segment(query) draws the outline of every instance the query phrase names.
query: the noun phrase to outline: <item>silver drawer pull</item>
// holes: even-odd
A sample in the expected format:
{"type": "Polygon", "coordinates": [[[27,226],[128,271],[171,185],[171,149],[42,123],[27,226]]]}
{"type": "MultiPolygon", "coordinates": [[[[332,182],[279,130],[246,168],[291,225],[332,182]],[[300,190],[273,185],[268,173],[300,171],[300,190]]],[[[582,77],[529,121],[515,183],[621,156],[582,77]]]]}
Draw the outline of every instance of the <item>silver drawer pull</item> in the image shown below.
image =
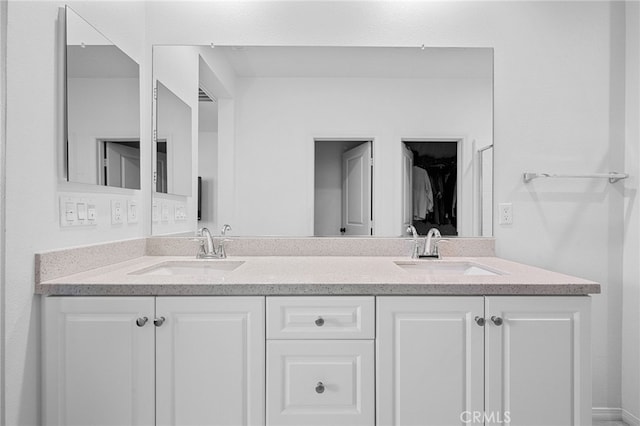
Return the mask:
{"type": "Polygon", "coordinates": [[[503,319],[500,317],[496,316],[492,316],[491,319],[492,322],[497,326],[501,326],[503,323],[503,319]]]}
{"type": "Polygon", "coordinates": [[[144,316],[146,317],[137,318],[136,321],[136,325],[139,327],[143,327],[148,321],[148,317],[144,316]]]}
{"type": "Polygon", "coordinates": [[[318,394],[322,394],[325,390],[325,386],[322,382],[318,382],[315,388],[315,390],[318,394]]]}
{"type": "Polygon", "coordinates": [[[323,318],[322,317],[318,317],[315,321],[316,326],[320,327],[324,325],[325,322],[323,318]]]}
{"type": "Polygon", "coordinates": [[[162,317],[154,319],[154,321],[153,321],[155,326],[158,327],[162,326],[166,319],[162,315],[162,317]]]}
{"type": "Polygon", "coordinates": [[[485,320],[483,317],[477,316],[474,319],[475,322],[480,326],[484,326],[486,321],[485,320]]]}

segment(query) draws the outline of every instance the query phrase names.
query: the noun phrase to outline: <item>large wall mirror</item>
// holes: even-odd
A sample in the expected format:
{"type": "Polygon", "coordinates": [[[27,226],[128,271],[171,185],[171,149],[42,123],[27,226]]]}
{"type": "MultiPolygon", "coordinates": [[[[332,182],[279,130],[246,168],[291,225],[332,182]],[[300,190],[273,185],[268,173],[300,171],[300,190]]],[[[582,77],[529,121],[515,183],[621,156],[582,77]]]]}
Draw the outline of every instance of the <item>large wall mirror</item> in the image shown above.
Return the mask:
{"type": "Polygon", "coordinates": [[[197,87],[197,57],[195,58],[182,48],[173,46],[153,46],[154,113],[154,137],[153,146],[155,189],[156,194],[170,194],[180,196],[192,196],[194,181],[192,170],[193,166],[193,148],[197,139],[193,137],[194,111],[197,107],[198,98],[197,87]]]}
{"type": "Polygon", "coordinates": [[[73,10],[66,6],[66,162],[66,177],[69,182],[133,189],[140,189],[140,104],[139,65],[73,10]]]}
{"type": "Polygon", "coordinates": [[[191,195],[192,143],[192,123],[191,108],[160,81],[156,80],[156,132],[154,140],[156,158],[155,185],[156,192],[180,195],[191,195]]]}
{"type": "Polygon", "coordinates": [[[199,153],[194,169],[174,170],[194,180],[200,177],[200,225],[216,230],[225,223],[231,224],[235,235],[260,236],[345,236],[358,235],[391,236],[406,235],[406,227],[412,223],[422,235],[433,226],[447,236],[492,236],[493,186],[493,50],[488,48],[211,46],[172,46],[171,63],[190,68],[179,73],[195,102],[194,147],[199,153]]]}

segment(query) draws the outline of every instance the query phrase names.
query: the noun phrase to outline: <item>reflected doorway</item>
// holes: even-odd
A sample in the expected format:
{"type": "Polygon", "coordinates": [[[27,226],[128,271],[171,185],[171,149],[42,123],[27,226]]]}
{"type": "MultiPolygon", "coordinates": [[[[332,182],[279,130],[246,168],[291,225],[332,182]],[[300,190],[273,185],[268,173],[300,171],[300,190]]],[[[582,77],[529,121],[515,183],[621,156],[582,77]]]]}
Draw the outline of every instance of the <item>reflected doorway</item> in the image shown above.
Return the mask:
{"type": "Polygon", "coordinates": [[[460,141],[417,140],[403,142],[403,223],[404,230],[409,223],[415,227],[419,235],[426,235],[431,228],[437,228],[443,236],[453,236],[458,235],[458,189],[460,141]]]}
{"type": "Polygon", "coordinates": [[[372,140],[333,140],[315,140],[314,175],[314,236],[340,236],[373,235],[372,198],[373,179],[372,140]]]}
{"type": "Polygon", "coordinates": [[[106,140],[98,140],[99,146],[98,171],[98,181],[100,185],[122,188],[133,189],[140,189],[140,144],[139,140],[106,140]]]}

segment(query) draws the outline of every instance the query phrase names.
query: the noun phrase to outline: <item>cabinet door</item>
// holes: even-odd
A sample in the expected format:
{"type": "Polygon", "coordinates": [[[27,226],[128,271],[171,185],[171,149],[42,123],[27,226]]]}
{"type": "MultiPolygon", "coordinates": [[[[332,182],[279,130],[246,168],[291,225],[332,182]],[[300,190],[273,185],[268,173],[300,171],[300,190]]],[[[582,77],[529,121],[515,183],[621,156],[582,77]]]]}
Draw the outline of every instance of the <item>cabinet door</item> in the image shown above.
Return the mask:
{"type": "Polygon", "coordinates": [[[157,425],[216,425],[223,426],[264,425],[265,376],[264,367],[265,314],[263,297],[158,297],[156,301],[156,316],[165,318],[164,324],[156,328],[156,353],[157,373],[156,377],[157,425]]]}
{"type": "Polygon", "coordinates": [[[154,299],[150,297],[45,297],[43,301],[44,371],[44,417],[46,425],[154,425],[154,328],[152,322],[154,311],[154,299]],[[150,320],[142,326],[137,326],[136,319],[146,317],[150,320]]]}
{"type": "Polygon", "coordinates": [[[582,426],[591,424],[591,380],[589,348],[590,342],[590,299],[586,297],[496,297],[486,297],[486,413],[494,416],[494,421],[487,424],[508,424],[507,419],[514,425],[525,426],[567,425],[582,426]],[[490,319],[495,316],[498,322],[500,326],[490,319]]]}
{"type": "Polygon", "coordinates": [[[377,297],[377,426],[396,426],[461,425],[466,418],[465,413],[481,412],[483,408],[483,327],[475,322],[475,317],[484,317],[484,301],[482,297],[377,297]]]}
{"type": "Polygon", "coordinates": [[[372,340],[268,340],[267,345],[267,426],[370,426],[375,423],[374,390],[374,344],[372,340]]]}

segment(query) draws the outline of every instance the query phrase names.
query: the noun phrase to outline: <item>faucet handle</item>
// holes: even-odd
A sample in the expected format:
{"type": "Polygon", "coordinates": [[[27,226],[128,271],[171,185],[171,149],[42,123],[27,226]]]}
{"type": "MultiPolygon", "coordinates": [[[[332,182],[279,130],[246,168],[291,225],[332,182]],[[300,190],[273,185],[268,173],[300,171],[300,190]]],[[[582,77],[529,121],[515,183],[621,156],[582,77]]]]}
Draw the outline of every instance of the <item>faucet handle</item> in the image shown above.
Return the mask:
{"type": "Polygon", "coordinates": [[[232,229],[230,225],[226,224],[224,224],[221,231],[221,235],[224,236],[226,235],[226,231],[232,231],[232,229]]]}

